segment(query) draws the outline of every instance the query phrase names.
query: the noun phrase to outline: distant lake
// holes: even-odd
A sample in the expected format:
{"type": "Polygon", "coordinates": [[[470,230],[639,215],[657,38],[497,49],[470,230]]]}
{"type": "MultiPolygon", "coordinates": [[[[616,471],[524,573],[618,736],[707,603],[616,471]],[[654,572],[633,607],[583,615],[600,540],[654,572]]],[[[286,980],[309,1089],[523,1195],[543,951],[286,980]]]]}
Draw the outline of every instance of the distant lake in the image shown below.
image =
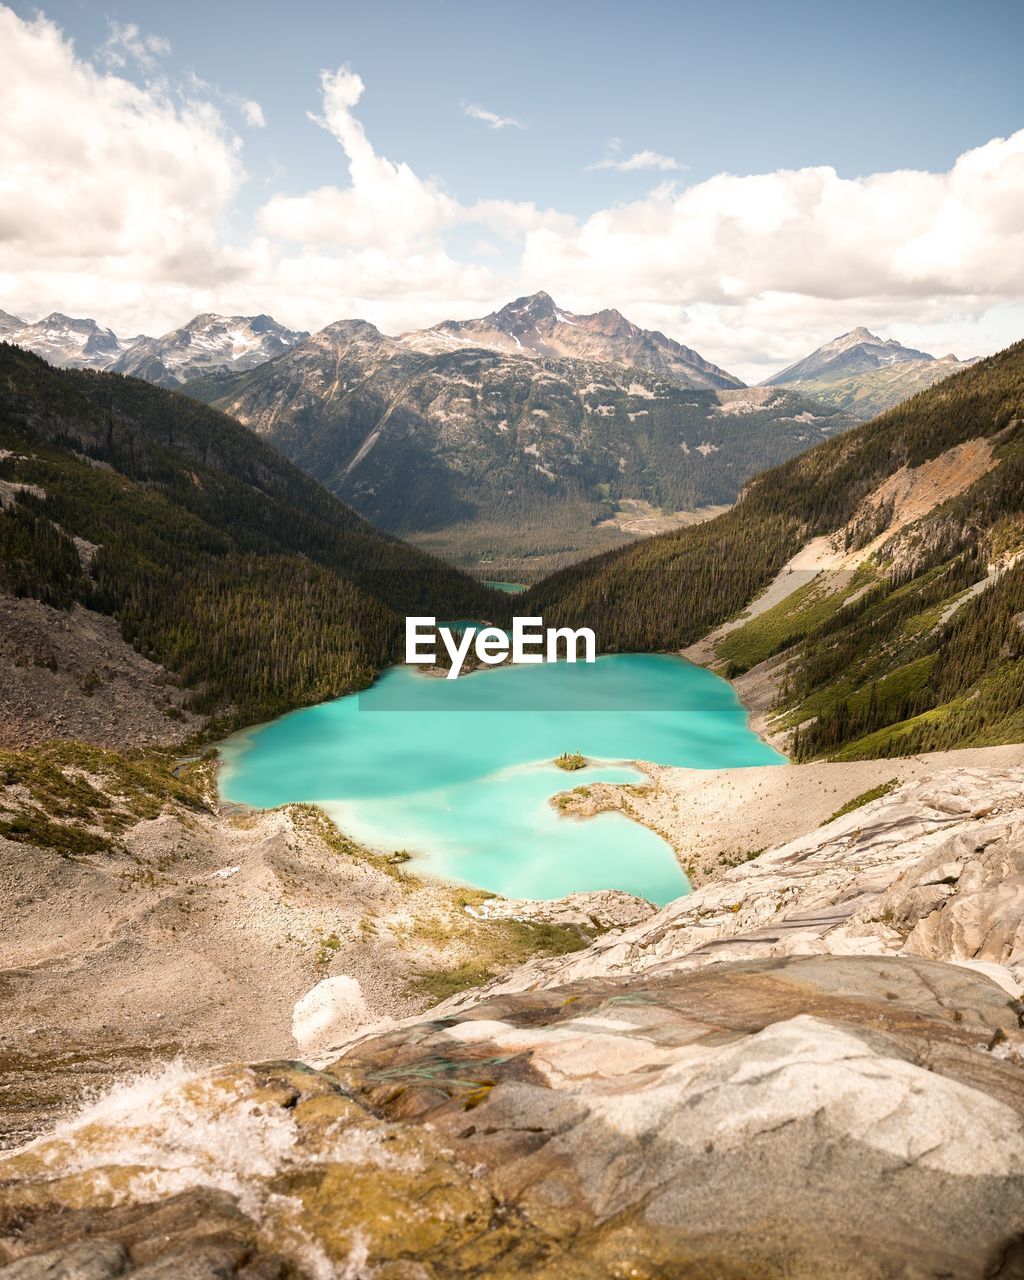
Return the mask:
{"type": "Polygon", "coordinates": [[[492,581],[484,580],[483,585],[493,589],[512,594],[517,594],[526,590],[528,585],[520,583],[501,581],[492,581]]]}
{"type": "Polygon", "coordinates": [[[367,691],[289,714],[269,724],[234,736],[222,745],[221,790],[226,799],[264,808],[299,800],[319,803],[348,835],[375,849],[413,853],[409,867],[511,896],[553,898],[577,891],[620,888],[662,905],[689,889],[671,847],[653,832],[616,812],[581,820],[560,815],[548,801],[557,792],[598,781],[644,781],[628,761],[641,760],[706,769],[784,763],[784,758],[752,733],[731,685],[707,671],[674,656],[624,654],[601,656],[595,664],[506,665],[451,680],[428,677],[408,667],[391,668],[367,691]],[[562,772],[551,762],[564,751],[578,751],[595,763],[577,772],[562,772]]]}

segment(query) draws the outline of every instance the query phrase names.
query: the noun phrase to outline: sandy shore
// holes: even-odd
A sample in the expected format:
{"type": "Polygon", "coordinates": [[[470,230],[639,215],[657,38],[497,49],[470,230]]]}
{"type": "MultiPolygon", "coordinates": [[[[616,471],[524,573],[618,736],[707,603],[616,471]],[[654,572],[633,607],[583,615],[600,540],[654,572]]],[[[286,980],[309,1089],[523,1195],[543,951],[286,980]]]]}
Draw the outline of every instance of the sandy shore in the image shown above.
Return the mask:
{"type": "Polygon", "coordinates": [[[563,813],[584,816],[617,809],[654,830],[671,844],[694,886],[705,884],[751,856],[813,832],[852,799],[881,784],[942,776],[945,771],[964,766],[999,768],[1024,764],[1024,744],[933,753],[897,759],[701,770],[637,762],[651,779],[650,785],[587,784],[585,771],[578,775],[579,787],[556,798],[563,813]]]}

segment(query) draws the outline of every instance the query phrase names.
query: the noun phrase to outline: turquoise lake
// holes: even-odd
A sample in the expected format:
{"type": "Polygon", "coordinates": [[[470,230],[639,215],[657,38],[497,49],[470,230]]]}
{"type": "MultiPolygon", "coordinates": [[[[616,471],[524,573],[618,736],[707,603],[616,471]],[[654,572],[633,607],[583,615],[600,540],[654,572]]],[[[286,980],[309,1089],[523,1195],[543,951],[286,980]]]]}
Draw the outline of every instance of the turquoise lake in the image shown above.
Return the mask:
{"type": "Polygon", "coordinates": [[[661,904],[687,891],[687,881],[669,845],[650,830],[615,812],[582,819],[561,816],[549,801],[556,792],[598,781],[643,781],[644,776],[627,762],[637,759],[704,769],[786,763],[784,758],[753,734],[730,684],[674,656],[625,654],[602,656],[594,664],[505,665],[452,680],[428,677],[409,667],[393,667],[365,692],[294,712],[222,743],[221,790],[226,799],[262,808],[297,801],[318,802],[347,834],[376,850],[411,852],[415,869],[511,896],[552,898],[578,891],[620,888],[661,904]],[[551,763],[564,751],[579,751],[593,763],[569,774],[551,763]]]}

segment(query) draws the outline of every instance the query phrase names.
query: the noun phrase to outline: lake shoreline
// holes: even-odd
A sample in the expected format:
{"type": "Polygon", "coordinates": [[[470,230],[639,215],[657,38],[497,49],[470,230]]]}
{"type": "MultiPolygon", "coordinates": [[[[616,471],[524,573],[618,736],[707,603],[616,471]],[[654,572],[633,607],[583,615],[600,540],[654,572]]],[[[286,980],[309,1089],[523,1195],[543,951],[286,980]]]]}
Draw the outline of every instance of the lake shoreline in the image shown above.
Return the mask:
{"type": "Polygon", "coordinates": [[[584,818],[611,811],[621,813],[658,834],[671,845],[694,890],[719,879],[734,867],[763,852],[810,834],[834,816],[838,810],[877,787],[939,776],[947,769],[967,767],[985,769],[1024,766],[1024,743],[884,759],[743,767],[717,770],[704,770],[639,761],[632,762],[652,780],[649,785],[597,783],[585,786],[587,794],[571,788],[552,798],[562,814],[584,818]]]}
{"type": "Polygon", "coordinates": [[[564,775],[553,763],[564,751],[582,751],[592,763],[576,778],[604,783],[646,783],[647,774],[615,762],[651,758],[680,766],[705,762],[723,767],[782,763],[784,759],[748,730],[745,712],[728,683],[673,654],[604,654],[595,666],[563,663],[493,668],[475,680],[439,681],[408,667],[393,667],[363,694],[294,713],[221,744],[221,797],[269,808],[293,801],[318,803],[341,830],[367,847],[414,852],[417,870],[515,898],[556,899],[572,893],[620,889],[661,905],[688,891],[677,855],[661,833],[626,823],[613,813],[584,830],[560,824],[548,801],[564,787],[564,775]]]}

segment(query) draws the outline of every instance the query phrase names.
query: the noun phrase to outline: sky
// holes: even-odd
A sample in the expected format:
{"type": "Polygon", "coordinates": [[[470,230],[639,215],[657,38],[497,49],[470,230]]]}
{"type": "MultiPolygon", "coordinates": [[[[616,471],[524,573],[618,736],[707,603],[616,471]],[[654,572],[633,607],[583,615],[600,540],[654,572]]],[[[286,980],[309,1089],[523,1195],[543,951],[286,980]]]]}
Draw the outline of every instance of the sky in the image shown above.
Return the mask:
{"type": "Polygon", "coordinates": [[[456,0],[382,0],[378,3],[138,3],[0,4],[0,308],[33,321],[53,310],[94,317],[123,336],[167,331],[202,311],[269,315],[306,330],[358,315],[392,332],[485,313],[540,288],[575,312],[614,306],[639,324],[659,329],[749,382],[762,378],[858,324],[935,354],[981,355],[1024,337],[1024,4],[996,0],[845,4],[567,1],[502,5],[456,0]]]}

